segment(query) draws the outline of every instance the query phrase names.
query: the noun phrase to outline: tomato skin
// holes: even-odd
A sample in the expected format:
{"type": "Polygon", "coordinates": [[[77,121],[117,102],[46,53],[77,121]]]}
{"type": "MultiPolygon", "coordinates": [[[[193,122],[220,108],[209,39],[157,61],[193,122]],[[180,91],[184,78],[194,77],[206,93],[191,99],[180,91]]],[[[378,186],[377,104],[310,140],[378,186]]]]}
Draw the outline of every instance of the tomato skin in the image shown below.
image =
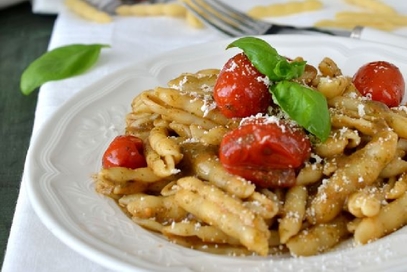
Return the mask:
{"type": "Polygon", "coordinates": [[[143,141],[139,138],[134,136],[128,135],[120,135],[113,139],[103,155],[102,160],[102,164],[103,168],[118,167],[124,167],[134,169],[147,166],[145,158],[143,154],[143,141]]]}
{"type": "Polygon", "coordinates": [[[394,107],[399,106],[403,98],[405,91],[405,81],[398,67],[386,61],[374,61],[366,64],[359,68],[353,77],[353,83],[360,93],[365,96],[371,96],[372,100],[379,101],[390,107],[394,107]]]}
{"type": "Polygon", "coordinates": [[[295,181],[295,169],[302,165],[305,161],[309,159],[311,150],[311,144],[303,129],[295,128],[280,120],[278,124],[264,121],[255,121],[246,123],[224,135],[220,148],[219,156],[222,164],[228,172],[238,175],[253,182],[261,187],[289,187],[294,185],[295,181]]]}
{"type": "Polygon", "coordinates": [[[267,83],[265,83],[266,77],[255,68],[244,53],[239,53],[227,61],[220,73],[214,87],[214,99],[222,114],[229,118],[238,117],[247,117],[259,113],[265,113],[271,101],[271,96],[268,89],[267,83]]]}

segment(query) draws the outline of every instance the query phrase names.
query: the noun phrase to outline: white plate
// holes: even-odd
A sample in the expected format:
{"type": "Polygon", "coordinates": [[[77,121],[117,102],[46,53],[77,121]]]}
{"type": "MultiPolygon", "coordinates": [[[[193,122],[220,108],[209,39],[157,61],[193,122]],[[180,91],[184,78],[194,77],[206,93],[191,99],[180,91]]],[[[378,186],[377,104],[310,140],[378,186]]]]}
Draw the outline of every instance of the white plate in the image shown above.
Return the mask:
{"type": "MultiPolygon", "coordinates": [[[[112,269],[122,271],[142,270],[165,271],[265,271],[314,271],[318,270],[331,271],[345,271],[364,270],[368,271],[403,270],[407,264],[407,227],[387,237],[365,246],[353,247],[348,243],[331,252],[317,256],[304,258],[292,258],[287,256],[262,258],[258,257],[238,258],[208,254],[181,247],[168,242],[163,238],[139,227],[123,214],[113,201],[95,192],[91,176],[100,169],[101,155],[113,137],[123,132],[125,115],[129,111],[132,98],[143,90],[165,84],[169,80],[183,72],[193,72],[205,68],[221,68],[227,59],[241,50],[234,49],[225,51],[225,47],[232,40],[226,40],[177,50],[155,58],[147,62],[140,63],[102,79],[97,83],[83,90],[62,106],[46,125],[30,148],[27,161],[28,185],[29,196],[35,210],[45,225],[60,239],[75,250],[98,263],[112,269]]],[[[269,42],[283,55],[291,57],[302,56],[312,64],[318,64],[323,57],[328,56],[337,62],[345,74],[351,75],[363,64],[375,60],[388,60],[398,65],[407,80],[407,51],[397,48],[342,38],[311,36],[275,36],[261,37],[269,42]]]]}

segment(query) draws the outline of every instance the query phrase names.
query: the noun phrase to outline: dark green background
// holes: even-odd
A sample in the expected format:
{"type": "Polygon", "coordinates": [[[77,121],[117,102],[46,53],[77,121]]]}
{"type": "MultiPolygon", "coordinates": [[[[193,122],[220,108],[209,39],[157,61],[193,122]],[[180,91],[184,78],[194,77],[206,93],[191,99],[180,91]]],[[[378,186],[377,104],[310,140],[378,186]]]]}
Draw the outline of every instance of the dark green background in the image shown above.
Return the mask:
{"type": "Polygon", "coordinates": [[[47,48],[56,16],[32,14],[31,6],[28,2],[0,10],[0,125],[1,129],[0,140],[0,259],[2,267],[7,242],[14,212],[20,186],[25,158],[31,134],[37,100],[37,92],[29,96],[22,95],[19,90],[19,81],[22,71],[35,59],[45,52],[47,48]]]}

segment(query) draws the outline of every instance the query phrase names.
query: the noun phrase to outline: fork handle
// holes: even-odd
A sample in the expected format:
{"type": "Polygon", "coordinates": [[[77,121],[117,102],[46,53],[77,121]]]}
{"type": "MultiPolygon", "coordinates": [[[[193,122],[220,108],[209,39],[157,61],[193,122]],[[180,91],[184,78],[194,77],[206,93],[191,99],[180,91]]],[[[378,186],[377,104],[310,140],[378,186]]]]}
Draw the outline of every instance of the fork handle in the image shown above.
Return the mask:
{"type": "Polygon", "coordinates": [[[407,37],[405,36],[399,35],[392,33],[371,28],[358,26],[354,28],[350,36],[351,38],[369,41],[377,42],[382,43],[407,49],[407,37]]]}

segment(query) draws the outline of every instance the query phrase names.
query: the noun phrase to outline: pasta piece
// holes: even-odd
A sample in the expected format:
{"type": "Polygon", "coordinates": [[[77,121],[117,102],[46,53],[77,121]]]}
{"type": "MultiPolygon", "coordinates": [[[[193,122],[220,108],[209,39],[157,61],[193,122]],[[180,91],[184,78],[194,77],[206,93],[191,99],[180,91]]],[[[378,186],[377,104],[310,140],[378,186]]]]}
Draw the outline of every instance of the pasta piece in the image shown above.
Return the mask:
{"type": "Polygon", "coordinates": [[[321,92],[327,99],[332,99],[330,98],[341,96],[345,91],[348,86],[351,82],[351,78],[350,77],[340,76],[335,76],[333,72],[328,72],[328,73],[333,75],[336,77],[320,77],[317,86],[317,90],[321,92]]]}
{"type": "Polygon", "coordinates": [[[364,218],[356,227],[354,235],[354,238],[357,243],[364,244],[375,240],[385,235],[395,231],[402,226],[407,224],[407,214],[406,210],[407,204],[407,193],[404,193],[401,197],[395,200],[389,204],[383,207],[380,212],[377,216],[373,217],[364,218]]]}
{"type": "Polygon", "coordinates": [[[373,136],[377,134],[383,128],[384,122],[379,123],[375,123],[364,119],[362,118],[357,118],[349,117],[349,116],[342,113],[336,112],[333,111],[331,115],[331,124],[333,128],[337,128],[339,129],[345,127],[353,129],[355,129],[366,135],[373,136]]]}
{"type": "Polygon", "coordinates": [[[353,130],[345,128],[346,129],[332,130],[331,134],[327,140],[323,143],[319,143],[314,146],[314,150],[318,156],[325,157],[332,157],[343,154],[346,148],[352,148],[357,146],[360,144],[361,140],[357,130],[353,130]]]}
{"type": "Polygon", "coordinates": [[[296,178],[296,185],[310,185],[315,183],[321,180],[323,176],[323,166],[319,163],[312,164],[308,163],[300,170],[296,178]]]}
{"type": "Polygon", "coordinates": [[[190,126],[191,138],[196,140],[205,145],[220,145],[223,135],[227,133],[230,129],[220,125],[215,127],[208,130],[203,129],[203,128],[193,124],[190,126]]]}
{"type": "Polygon", "coordinates": [[[337,169],[333,175],[318,188],[318,193],[312,201],[309,209],[308,220],[314,224],[327,222],[337,216],[340,212],[348,195],[364,187],[373,183],[377,178],[384,167],[390,162],[396,151],[398,137],[394,132],[388,131],[383,131],[373,137],[371,141],[363,148],[357,151],[348,157],[348,161],[345,166],[337,169]]]}
{"type": "Polygon", "coordinates": [[[187,216],[187,212],[182,208],[176,204],[174,199],[174,195],[165,197],[163,196],[156,196],[144,194],[132,194],[123,197],[119,199],[119,204],[127,209],[127,210],[133,217],[141,219],[149,219],[154,218],[154,220],[161,223],[166,222],[176,222],[181,221],[187,216]]]}
{"type": "Polygon", "coordinates": [[[185,7],[177,3],[153,3],[155,4],[133,5],[120,5],[116,10],[117,15],[124,16],[162,16],[181,17],[185,17],[186,13],[185,7]]]}
{"type": "Polygon", "coordinates": [[[183,124],[180,124],[176,122],[170,122],[168,126],[175,134],[179,136],[179,138],[185,139],[189,139],[193,138],[192,135],[191,129],[190,128],[191,126],[183,124]]]}
{"type": "Polygon", "coordinates": [[[366,27],[369,27],[385,31],[392,31],[396,29],[397,27],[395,25],[385,21],[365,21],[361,22],[344,20],[321,20],[314,23],[314,26],[318,27],[331,28],[339,28],[351,30],[357,26],[361,24],[366,27]]]}
{"type": "Polygon", "coordinates": [[[132,217],[132,221],[144,228],[148,229],[148,230],[157,232],[161,233],[164,226],[160,223],[156,221],[153,219],[146,219],[134,217],[132,217]]]}
{"type": "MultiPolygon", "coordinates": [[[[209,129],[217,125],[217,123],[211,120],[207,119],[203,117],[203,112],[201,113],[202,117],[195,115],[192,113],[185,110],[181,109],[183,105],[179,105],[180,108],[173,108],[167,107],[164,102],[160,100],[156,97],[154,93],[143,93],[141,95],[144,103],[150,107],[154,112],[161,114],[162,118],[165,119],[177,122],[181,124],[191,125],[192,124],[196,124],[206,129],[209,129]]],[[[189,99],[187,103],[189,104],[189,99]]]]}
{"type": "Polygon", "coordinates": [[[281,215],[282,210],[283,206],[283,199],[285,195],[285,192],[282,191],[277,188],[272,191],[269,189],[263,188],[259,190],[260,193],[265,196],[269,199],[272,200],[275,205],[277,205],[277,215],[281,215]]]}
{"type": "Polygon", "coordinates": [[[129,181],[135,181],[145,183],[152,183],[161,180],[161,177],[155,175],[152,169],[147,167],[143,168],[133,169],[122,167],[110,167],[112,168],[103,169],[99,172],[98,179],[100,180],[109,181],[117,183],[123,183],[129,181]]]}
{"type": "Polygon", "coordinates": [[[197,176],[202,179],[207,180],[227,192],[240,198],[246,198],[252,195],[255,190],[255,185],[240,177],[229,173],[224,169],[216,155],[216,147],[204,146],[199,144],[189,143],[185,143],[183,146],[185,158],[186,161],[189,161],[192,169],[197,176]]]}
{"type": "Polygon", "coordinates": [[[198,222],[189,221],[187,222],[183,221],[181,222],[172,224],[163,228],[162,233],[167,236],[172,236],[174,235],[186,237],[195,236],[202,240],[202,242],[221,244],[237,245],[241,245],[238,239],[230,237],[223,232],[219,229],[213,226],[202,225],[198,222]]]}
{"type": "Polygon", "coordinates": [[[341,21],[346,21],[353,22],[355,25],[359,23],[379,22],[386,22],[391,24],[395,26],[395,27],[400,26],[406,26],[407,24],[407,16],[399,14],[395,14],[375,13],[373,17],[371,12],[348,12],[344,11],[346,12],[340,12],[336,13],[335,18],[336,20],[341,21]]]}
{"type": "Polygon", "coordinates": [[[175,193],[175,198],[178,204],[192,214],[206,223],[218,228],[228,235],[237,239],[250,250],[264,256],[268,253],[268,243],[269,233],[267,224],[240,203],[237,199],[233,198],[222,192],[213,185],[204,185],[197,179],[190,177],[191,178],[178,180],[178,185],[184,188],[175,193]]]}
{"type": "Polygon", "coordinates": [[[392,111],[387,111],[384,115],[384,117],[389,126],[402,138],[407,139],[407,117],[403,116],[392,111]]]}
{"type": "Polygon", "coordinates": [[[183,156],[181,152],[180,147],[176,142],[169,137],[169,131],[167,127],[159,126],[155,126],[150,132],[149,138],[148,138],[151,148],[156,152],[162,157],[166,158],[171,157],[175,165],[180,162],[183,156]]]}
{"type": "Polygon", "coordinates": [[[354,234],[355,231],[358,225],[362,220],[362,218],[356,218],[352,220],[353,221],[348,222],[347,226],[347,230],[351,233],[354,234]]]}
{"type": "Polygon", "coordinates": [[[154,93],[155,96],[168,106],[176,108],[185,110],[193,115],[201,118],[205,117],[210,120],[220,125],[226,125],[229,121],[225,116],[221,114],[217,108],[212,96],[207,94],[202,96],[192,93],[182,93],[175,89],[169,88],[163,89],[157,88],[154,93]]]}
{"type": "Polygon", "coordinates": [[[205,69],[207,70],[202,70],[195,73],[184,73],[168,82],[168,87],[179,90],[179,91],[199,95],[204,96],[212,93],[215,84],[220,70],[216,69],[205,69]]]}
{"type": "Polygon", "coordinates": [[[319,63],[318,68],[321,73],[322,76],[327,77],[333,78],[338,77],[342,75],[342,71],[332,59],[328,57],[324,57],[322,61],[319,63]]]}
{"type": "Polygon", "coordinates": [[[306,206],[308,194],[306,188],[303,186],[296,186],[289,189],[286,195],[286,197],[283,210],[284,214],[280,220],[278,228],[281,243],[286,243],[291,237],[295,235],[300,231],[302,226],[302,222],[305,217],[306,206]]]}
{"type": "Polygon", "coordinates": [[[407,176],[406,172],[403,172],[401,175],[391,188],[387,193],[386,196],[385,194],[386,199],[396,199],[402,196],[407,190],[407,176]]]}
{"type": "Polygon", "coordinates": [[[252,255],[253,253],[244,246],[240,246],[225,244],[221,244],[202,242],[199,238],[195,237],[185,237],[172,235],[168,237],[173,243],[184,246],[184,247],[197,250],[214,254],[224,255],[231,256],[243,256],[252,255]]]}
{"type": "Polygon", "coordinates": [[[375,194],[364,190],[351,194],[347,200],[347,207],[348,211],[356,217],[360,218],[367,217],[371,217],[377,215],[380,211],[381,207],[382,199],[375,194]]]}
{"type": "Polygon", "coordinates": [[[402,156],[395,156],[392,161],[389,162],[386,166],[381,172],[380,175],[380,177],[384,178],[388,178],[397,176],[407,172],[407,161],[404,160],[400,157],[402,156]]]}
{"type": "Polygon", "coordinates": [[[315,0],[307,0],[303,1],[290,1],[286,3],[278,3],[265,6],[256,6],[248,11],[248,15],[257,18],[271,17],[286,16],[299,13],[320,10],[323,6],[322,2],[315,0]]]}
{"type": "Polygon", "coordinates": [[[393,30],[397,28],[402,27],[407,25],[407,16],[402,15],[397,13],[394,8],[382,2],[377,1],[373,0],[345,0],[352,4],[355,4],[364,7],[369,10],[365,12],[351,12],[347,11],[341,12],[336,13],[334,20],[322,20],[315,23],[315,26],[326,27],[337,27],[342,28],[351,29],[357,26],[363,26],[376,28],[384,30],[393,30]]]}
{"type": "Polygon", "coordinates": [[[252,210],[245,208],[242,200],[231,196],[219,189],[215,186],[211,184],[202,181],[196,178],[192,177],[185,177],[178,180],[177,183],[182,189],[186,189],[194,192],[198,192],[199,195],[204,196],[205,199],[224,207],[224,211],[228,211],[234,214],[239,214],[239,218],[243,221],[244,224],[256,226],[260,229],[264,231],[268,231],[268,226],[264,222],[261,217],[255,216],[255,214],[252,210]]]}
{"type": "Polygon", "coordinates": [[[145,143],[145,155],[148,167],[154,171],[154,174],[158,176],[163,178],[178,174],[180,170],[176,168],[176,162],[172,156],[166,156],[162,157],[151,147],[149,143],[145,143]]]}
{"type": "Polygon", "coordinates": [[[402,139],[404,138],[399,138],[398,145],[397,144],[397,149],[402,151],[407,152],[407,140],[406,138],[402,139]]]}
{"type": "Polygon", "coordinates": [[[308,256],[315,255],[319,253],[323,252],[331,248],[335,245],[344,240],[349,234],[347,227],[347,220],[341,216],[329,222],[325,223],[318,224],[302,231],[297,235],[293,237],[287,242],[287,246],[292,254],[295,256],[308,256]]]}
{"type": "MultiPolygon", "coordinates": [[[[295,79],[292,80],[299,83],[307,85],[311,87],[316,87],[316,85],[318,82],[318,77],[319,79],[318,72],[318,71],[314,66],[306,64],[303,74],[299,77],[295,79]]],[[[294,62],[299,61],[297,62],[303,61],[305,61],[301,58],[298,57],[293,60],[294,62]]]]}
{"type": "Polygon", "coordinates": [[[96,182],[96,191],[102,194],[107,195],[116,199],[119,196],[127,194],[139,193],[144,191],[150,183],[154,183],[162,179],[154,174],[150,168],[146,168],[130,169],[122,167],[111,167],[113,168],[103,169],[99,172],[95,178],[96,182]]]}
{"type": "Polygon", "coordinates": [[[279,206],[276,199],[274,198],[270,198],[263,194],[261,194],[257,192],[253,192],[253,194],[249,196],[249,197],[245,199],[243,205],[248,208],[256,214],[260,216],[265,219],[269,219],[273,218],[277,214],[279,210],[279,206]]]}
{"type": "Polygon", "coordinates": [[[186,13],[186,21],[188,25],[192,27],[197,29],[201,29],[204,28],[204,25],[200,19],[195,16],[192,12],[188,11],[186,13]]]}
{"type": "Polygon", "coordinates": [[[381,13],[386,14],[393,15],[397,13],[393,8],[384,2],[383,2],[379,0],[346,0],[344,1],[352,5],[356,5],[356,6],[365,8],[372,11],[376,13],[381,13]]]}
{"type": "Polygon", "coordinates": [[[92,6],[85,1],[79,0],[65,0],[65,5],[71,10],[80,16],[88,20],[93,21],[99,23],[109,23],[112,21],[112,17],[108,14],[92,6]]]}

